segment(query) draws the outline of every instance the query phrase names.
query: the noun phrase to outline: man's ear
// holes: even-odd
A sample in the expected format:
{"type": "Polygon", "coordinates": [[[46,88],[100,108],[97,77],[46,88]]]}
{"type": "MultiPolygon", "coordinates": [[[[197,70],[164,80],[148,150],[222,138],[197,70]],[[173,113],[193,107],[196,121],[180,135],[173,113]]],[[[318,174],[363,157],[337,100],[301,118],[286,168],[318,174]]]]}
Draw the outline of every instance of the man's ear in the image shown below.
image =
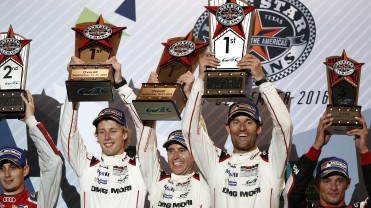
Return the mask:
{"type": "Polygon", "coordinates": [[[351,181],[351,178],[348,178],[347,181],[348,182],[346,190],[347,189],[348,189],[350,185],[351,181]]]}
{"type": "Polygon", "coordinates": [[[128,139],[129,134],[126,130],[123,134],[123,139],[124,141],[128,139]]]}
{"type": "Polygon", "coordinates": [[[257,134],[259,135],[262,131],[262,125],[258,125],[257,130],[257,134]]]}
{"type": "Polygon", "coordinates": [[[24,177],[28,176],[30,168],[29,165],[25,165],[23,168],[24,171],[23,175],[24,177]]]}
{"type": "Polygon", "coordinates": [[[225,128],[228,134],[230,134],[230,130],[229,125],[228,123],[225,123],[225,128]]]}

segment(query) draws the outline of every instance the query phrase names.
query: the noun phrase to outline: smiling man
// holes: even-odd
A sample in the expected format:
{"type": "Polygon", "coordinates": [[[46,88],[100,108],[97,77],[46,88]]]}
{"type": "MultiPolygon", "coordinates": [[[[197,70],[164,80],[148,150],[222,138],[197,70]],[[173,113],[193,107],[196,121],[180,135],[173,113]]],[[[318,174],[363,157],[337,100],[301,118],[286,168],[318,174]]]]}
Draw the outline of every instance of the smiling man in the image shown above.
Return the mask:
{"type": "Polygon", "coordinates": [[[199,127],[202,123],[200,119],[202,98],[204,91],[205,70],[207,66],[214,67],[218,66],[220,61],[214,57],[214,53],[206,52],[200,58],[199,75],[194,84],[185,108],[182,123],[183,134],[197,164],[209,184],[213,198],[213,207],[219,208],[232,207],[236,208],[241,207],[260,207],[264,208],[268,207],[275,208],[279,207],[279,198],[284,186],[284,174],[290,150],[292,137],[292,122],[288,110],[272,84],[265,79],[259,59],[251,55],[246,55],[238,62],[238,66],[242,69],[251,69],[251,73],[257,84],[269,111],[273,122],[273,129],[270,147],[262,153],[256,145],[256,141],[262,130],[262,124],[257,106],[250,102],[242,103],[236,103],[230,106],[226,126],[226,130],[230,134],[233,146],[233,153],[229,154],[215,146],[205,130],[199,127]]]}
{"type": "MultiPolygon", "coordinates": [[[[110,207],[132,207],[139,208],[144,207],[145,196],[147,192],[139,167],[137,159],[129,157],[125,151],[129,143],[129,130],[124,113],[120,109],[109,108],[103,109],[94,120],[93,124],[96,128],[95,132],[96,140],[99,144],[102,150],[102,157],[99,159],[89,154],[79,133],[77,120],[79,103],[72,103],[66,100],[61,125],[61,134],[63,149],[68,160],[78,177],[80,184],[81,207],[95,208],[110,207]]],[[[125,94],[126,86],[126,82],[121,75],[121,64],[118,63],[114,56],[105,63],[112,64],[114,69],[114,86],[117,90],[119,95],[125,94]]],[[[79,64],[84,63],[79,59],[73,56],[70,64],[79,64]]]]}
{"type": "MultiPolygon", "coordinates": [[[[158,152],[156,134],[155,121],[147,122],[149,121],[142,122],[133,106],[132,101],[136,96],[128,86],[123,86],[126,90],[124,101],[128,108],[135,125],[137,136],[137,153],[143,178],[149,193],[150,207],[186,207],[190,208],[197,207],[207,208],[211,207],[210,191],[207,183],[201,174],[194,172],[194,160],[190,152],[186,146],[184,138],[181,130],[177,130],[170,133],[167,140],[163,145],[167,152],[168,162],[171,170],[171,174],[167,174],[161,167],[157,152],[158,152]]],[[[189,71],[179,77],[178,82],[183,84],[183,88],[186,95],[190,93],[190,89],[194,80],[194,75],[189,71]]],[[[158,83],[157,73],[152,72],[147,83],[158,83]]]]}
{"type": "Polygon", "coordinates": [[[0,196],[0,208],[52,208],[56,206],[58,199],[62,173],[62,168],[63,162],[60,153],[43,124],[37,121],[34,115],[35,113],[35,108],[33,98],[30,92],[26,91],[25,95],[22,94],[21,96],[25,104],[25,116],[21,120],[25,122],[29,129],[29,134],[37,149],[38,158],[40,170],[40,189],[35,193],[30,194],[25,186],[25,178],[29,176],[30,167],[27,161],[25,152],[22,148],[8,146],[0,148],[0,182],[2,186],[2,193],[0,196]]]}
{"type": "Polygon", "coordinates": [[[362,202],[357,202],[350,205],[345,205],[345,193],[349,186],[351,181],[348,170],[348,165],[346,161],[337,157],[331,157],[323,158],[318,164],[315,174],[314,186],[320,197],[319,206],[307,200],[306,193],[307,187],[313,176],[314,171],[322,149],[330,141],[331,135],[325,130],[332,125],[333,117],[325,112],[320,119],[315,140],[312,146],[307,153],[303,155],[293,167],[294,170],[288,179],[284,193],[285,205],[286,208],[345,208],[365,208],[369,207],[368,203],[371,195],[371,154],[368,147],[368,129],[364,118],[355,118],[359,123],[363,124],[363,129],[354,129],[347,132],[347,136],[354,136],[355,145],[360,155],[362,171],[366,188],[368,193],[368,198],[362,202]]]}

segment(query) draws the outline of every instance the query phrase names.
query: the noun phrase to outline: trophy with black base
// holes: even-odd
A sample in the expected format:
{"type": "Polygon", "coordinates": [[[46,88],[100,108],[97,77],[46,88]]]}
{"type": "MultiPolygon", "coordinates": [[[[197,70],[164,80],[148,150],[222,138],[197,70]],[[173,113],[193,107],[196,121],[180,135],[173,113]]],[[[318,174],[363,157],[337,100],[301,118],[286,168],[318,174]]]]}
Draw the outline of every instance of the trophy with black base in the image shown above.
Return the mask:
{"type": "Polygon", "coordinates": [[[255,6],[248,5],[245,1],[237,0],[209,0],[209,6],[204,7],[210,12],[209,18],[210,44],[212,52],[214,53],[216,58],[220,60],[220,66],[214,69],[208,69],[205,71],[206,75],[205,86],[205,92],[203,96],[206,100],[219,102],[240,101],[248,100],[248,96],[251,94],[252,82],[251,74],[249,73],[248,69],[242,70],[237,67],[237,63],[246,53],[250,47],[250,42],[252,31],[252,26],[255,6]]]}
{"type": "Polygon", "coordinates": [[[76,31],[75,48],[75,56],[81,59],[85,64],[70,64],[68,67],[69,74],[68,81],[66,83],[67,92],[69,101],[75,102],[80,101],[113,101],[113,86],[114,82],[113,77],[113,68],[111,64],[104,64],[105,61],[116,55],[122,34],[122,30],[126,29],[126,27],[118,27],[104,22],[102,15],[101,14],[96,22],[88,22],[77,24],[75,28],[71,28],[76,31]]]}
{"type": "Polygon", "coordinates": [[[208,44],[192,36],[192,32],[189,32],[186,37],[179,37],[168,39],[167,43],[162,43],[165,47],[160,61],[156,71],[158,75],[159,83],[143,83],[137,98],[133,103],[141,120],[179,120],[181,119],[180,115],[187,101],[186,97],[180,84],[176,83],[177,80],[180,76],[188,71],[194,72],[198,64],[199,55],[205,50],[208,44]]]}
{"type": "Polygon", "coordinates": [[[363,128],[362,124],[355,120],[355,117],[361,117],[361,106],[357,106],[360,82],[361,68],[364,63],[359,63],[352,59],[347,57],[345,50],[344,50],[341,56],[335,56],[327,57],[325,62],[328,82],[329,104],[327,107],[327,112],[331,114],[334,119],[332,125],[326,130],[332,134],[340,134],[345,135],[347,131],[356,128],[363,128]]]}
{"type": "Polygon", "coordinates": [[[28,59],[29,52],[30,46],[29,44],[31,40],[26,39],[20,35],[13,32],[12,26],[10,26],[7,33],[0,33],[0,75],[1,79],[0,84],[0,118],[11,119],[18,119],[24,117],[25,109],[25,105],[23,100],[20,94],[25,92],[26,79],[27,75],[28,59]]]}

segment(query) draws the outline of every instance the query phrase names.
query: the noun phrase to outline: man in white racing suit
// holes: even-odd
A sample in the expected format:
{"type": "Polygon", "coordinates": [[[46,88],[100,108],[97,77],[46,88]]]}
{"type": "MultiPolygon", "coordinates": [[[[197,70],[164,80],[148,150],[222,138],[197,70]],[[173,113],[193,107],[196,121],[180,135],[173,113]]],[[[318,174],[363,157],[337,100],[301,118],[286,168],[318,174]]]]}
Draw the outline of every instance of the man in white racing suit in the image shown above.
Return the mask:
{"type": "MultiPolygon", "coordinates": [[[[88,153],[78,130],[77,118],[78,110],[78,103],[74,105],[66,100],[61,125],[61,134],[64,153],[78,177],[80,185],[80,189],[81,207],[93,208],[100,207],[118,207],[139,208],[144,207],[144,203],[146,192],[146,188],[140,172],[137,158],[130,158],[124,151],[128,145],[129,132],[124,113],[120,110],[112,108],[106,108],[101,111],[93,122],[93,124],[96,128],[96,139],[102,149],[102,155],[100,159],[97,158],[88,153]]],[[[121,77],[121,64],[118,63],[115,56],[105,62],[112,64],[115,71],[114,76],[115,88],[119,90],[119,94],[121,94],[122,86],[126,85],[126,80],[121,77]]],[[[84,63],[79,59],[73,56],[70,64],[79,64],[84,63]]]]}
{"type": "MultiPolygon", "coordinates": [[[[169,135],[168,139],[162,146],[167,149],[167,153],[169,165],[172,172],[171,175],[166,174],[161,168],[159,159],[157,153],[157,141],[156,136],[155,121],[148,121],[142,122],[133,106],[132,101],[137,98],[129,86],[126,85],[119,89],[120,95],[128,108],[135,125],[137,136],[137,155],[140,162],[140,168],[146,185],[149,192],[151,207],[182,207],[207,208],[211,206],[209,189],[207,183],[201,174],[194,172],[193,168],[194,164],[194,160],[190,152],[187,148],[181,130],[174,131],[169,135]]],[[[178,82],[184,84],[184,92],[188,94],[195,77],[189,71],[179,77],[178,82]]],[[[158,83],[157,73],[152,72],[149,78],[148,82],[153,83],[158,83]]]]}
{"type": "Polygon", "coordinates": [[[252,55],[246,55],[238,62],[237,66],[242,69],[251,69],[251,73],[257,84],[269,111],[273,122],[273,129],[271,142],[269,147],[266,151],[261,152],[256,145],[256,140],[262,129],[262,124],[256,105],[250,102],[242,103],[235,103],[230,106],[226,129],[230,135],[233,146],[233,153],[229,154],[214,145],[205,131],[200,126],[201,102],[201,98],[204,92],[204,82],[206,66],[215,67],[219,66],[219,60],[215,58],[214,54],[210,52],[206,52],[200,57],[199,75],[194,84],[185,108],[182,123],[183,134],[196,162],[209,184],[213,198],[213,206],[219,208],[233,207],[276,208],[279,206],[279,201],[280,195],[284,187],[284,174],[291,146],[293,125],[288,110],[279,96],[275,88],[264,78],[262,68],[259,59],[252,55]]]}
{"type": "Polygon", "coordinates": [[[34,115],[35,110],[34,105],[33,98],[30,92],[26,90],[26,95],[20,94],[25,104],[25,117],[20,120],[25,122],[29,128],[29,134],[37,149],[40,171],[40,190],[33,194],[29,194],[25,184],[24,178],[28,176],[30,168],[28,164],[25,152],[21,148],[8,146],[0,148],[0,182],[2,186],[2,193],[0,196],[0,207],[3,208],[26,207],[31,208],[51,208],[56,206],[59,195],[62,172],[62,168],[63,162],[60,153],[43,124],[37,121],[34,115]]]}

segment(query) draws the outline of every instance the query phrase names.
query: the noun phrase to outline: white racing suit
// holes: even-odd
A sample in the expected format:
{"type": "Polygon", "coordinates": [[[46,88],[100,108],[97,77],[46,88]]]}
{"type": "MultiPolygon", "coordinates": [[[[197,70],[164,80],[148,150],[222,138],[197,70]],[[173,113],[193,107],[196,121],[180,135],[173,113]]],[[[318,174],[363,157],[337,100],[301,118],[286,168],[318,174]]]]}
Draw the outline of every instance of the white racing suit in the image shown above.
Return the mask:
{"type": "Polygon", "coordinates": [[[259,89],[264,99],[273,121],[273,129],[271,142],[269,148],[262,153],[258,148],[250,152],[242,154],[229,154],[214,145],[207,134],[200,125],[201,102],[201,98],[203,94],[204,86],[203,80],[197,78],[193,86],[192,91],[185,108],[182,121],[182,128],[184,136],[196,162],[209,184],[213,198],[213,206],[217,208],[224,208],[228,207],[235,208],[239,207],[264,208],[278,208],[280,195],[284,187],[284,175],[291,146],[293,125],[288,111],[275,89],[269,81],[260,85],[259,89]]]}
{"type": "Polygon", "coordinates": [[[63,163],[59,151],[53,141],[43,124],[36,121],[35,117],[31,116],[25,121],[29,129],[29,134],[37,149],[40,171],[40,190],[34,194],[30,195],[26,189],[22,192],[16,195],[8,195],[2,194],[0,197],[0,207],[9,208],[17,207],[42,208],[50,208],[55,207],[59,196],[60,187],[62,172],[62,167],[63,163]]]}
{"type": "Polygon", "coordinates": [[[124,152],[122,155],[108,156],[103,153],[100,160],[89,154],[78,131],[77,116],[78,110],[73,110],[72,103],[66,100],[61,125],[61,135],[64,153],[67,159],[76,173],[79,180],[80,188],[81,208],[117,208],[121,207],[134,208],[140,208],[144,207],[144,202],[146,194],[146,188],[141,175],[137,158],[131,158],[124,152]]]}
{"type": "Polygon", "coordinates": [[[150,199],[151,207],[165,207],[170,208],[174,207],[203,208],[210,208],[210,194],[208,186],[201,174],[197,173],[193,173],[186,175],[178,175],[174,174],[168,175],[161,169],[159,159],[157,153],[157,148],[156,133],[154,128],[147,126],[143,126],[142,122],[139,117],[131,101],[137,98],[136,97],[131,88],[126,85],[118,89],[122,99],[128,108],[135,126],[137,135],[137,153],[140,163],[140,168],[146,185],[150,195],[150,199]]]}

